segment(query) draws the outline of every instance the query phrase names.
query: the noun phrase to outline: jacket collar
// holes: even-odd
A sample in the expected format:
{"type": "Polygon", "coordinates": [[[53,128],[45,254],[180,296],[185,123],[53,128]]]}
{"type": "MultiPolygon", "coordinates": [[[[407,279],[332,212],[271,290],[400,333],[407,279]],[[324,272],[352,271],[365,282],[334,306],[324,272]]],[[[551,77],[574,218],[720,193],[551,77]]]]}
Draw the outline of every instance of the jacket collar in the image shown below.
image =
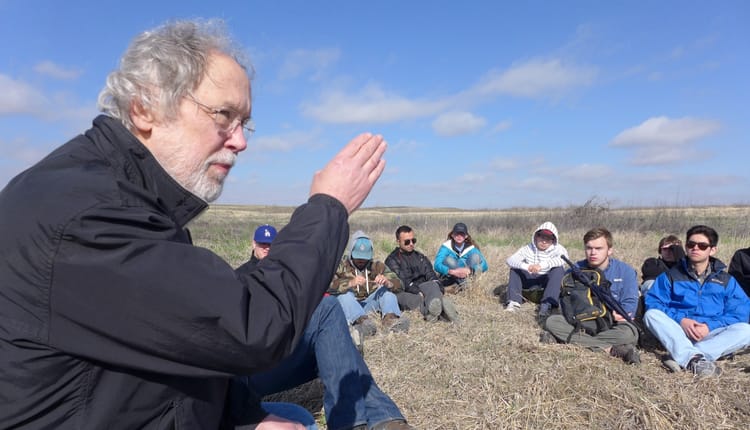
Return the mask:
{"type": "Polygon", "coordinates": [[[103,139],[93,139],[115,167],[119,167],[125,174],[127,180],[137,186],[143,187],[146,192],[152,195],[158,205],[169,214],[179,226],[183,227],[208,207],[207,203],[181,186],[172,176],[168,174],[151,153],[119,120],[105,115],[99,115],[94,121],[94,129],[102,134],[103,139]]]}

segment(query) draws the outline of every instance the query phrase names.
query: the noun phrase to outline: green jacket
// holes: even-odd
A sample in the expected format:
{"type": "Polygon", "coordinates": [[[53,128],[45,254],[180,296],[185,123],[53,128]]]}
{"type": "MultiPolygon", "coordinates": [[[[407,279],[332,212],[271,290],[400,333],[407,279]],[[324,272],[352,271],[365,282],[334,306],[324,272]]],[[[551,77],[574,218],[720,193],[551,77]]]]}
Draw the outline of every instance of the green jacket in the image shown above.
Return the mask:
{"type": "Polygon", "coordinates": [[[401,282],[396,274],[391,271],[383,262],[372,260],[368,262],[364,269],[360,271],[353,265],[349,256],[345,256],[341,261],[330,285],[329,293],[333,295],[343,294],[349,291],[353,292],[358,300],[365,299],[382,285],[375,284],[375,278],[381,274],[385,276],[391,284],[386,286],[389,290],[395,293],[401,291],[401,282]],[[363,285],[349,286],[350,281],[359,275],[365,276],[366,281],[363,285]]]}

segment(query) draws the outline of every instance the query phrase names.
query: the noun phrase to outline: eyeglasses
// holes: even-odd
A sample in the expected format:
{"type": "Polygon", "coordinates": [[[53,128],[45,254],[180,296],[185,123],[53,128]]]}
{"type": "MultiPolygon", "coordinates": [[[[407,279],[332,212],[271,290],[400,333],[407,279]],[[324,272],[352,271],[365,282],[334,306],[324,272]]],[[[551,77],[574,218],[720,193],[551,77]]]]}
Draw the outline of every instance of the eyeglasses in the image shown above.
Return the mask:
{"type": "Polygon", "coordinates": [[[192,95],[186,96],[207,114],[211,116],[216,126],[221,133],[231,136],[236,130],[238,126],[241,126],[246,139],[249,139],[255,131],[255,125],[253,121],[250,117],[242,118],[242,114],[228,108],[213,108],[202,103],[196,100],[192,95]]]}
{"type": "Polygon", "coordinates": [[[703,251],[713,246],[709,243],[697,242],[689,241],[687,242],[686,243],[686,247],[687,249],[691,249],[697,246],[699,249],[703,251]]]}
{"type": "Polygon", "coordinates": [[[407,246],[411,245],[412,243],[416,245],[417,241],[417,239],[415,238],[411,239],[408,239],[404,240],[404,245],[407,246]]]}

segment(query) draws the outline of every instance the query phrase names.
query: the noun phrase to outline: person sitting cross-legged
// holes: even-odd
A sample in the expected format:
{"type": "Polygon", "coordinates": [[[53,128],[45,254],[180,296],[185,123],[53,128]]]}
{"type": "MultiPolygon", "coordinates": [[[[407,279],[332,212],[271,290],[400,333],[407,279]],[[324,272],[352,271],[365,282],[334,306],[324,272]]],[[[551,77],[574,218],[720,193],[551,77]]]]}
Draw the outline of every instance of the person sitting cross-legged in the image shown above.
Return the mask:
{"type": "MultiPolygon", "coordinates": [[[[667,272],[659,275],[645,297],[646,310],[643,322],[671,355],[672,359],[681,368],[692,372],[699,377],[718,376],[722,370],[714,362],[720,358],[750,345],[750,300],[735,279],[725,271],[725,265],[713,256],[717,253],[718,234],[713,228],[699,224],[687,230],[685,247],[688,254],[667,272]]],[[[674,369],[665,362],[668,368],[674,369]]]]}
{"type": "Polygon", "coordinates": [[[556,226],[551,222],[544,222],[534,232],[530,243],[522,247],[507,259],[506,262],[510,268],[506,310],[511,312],[518,309],[523,299],[522,290],[540,286],[544,289],[539,310],[539,318],[543,319],[549,316],[551,309],[558,306],[561,282],[565,272],[564,263],[561,256],[569,256],[564,246],[558,243],[558,232],[556,226]]]}
{"type": "Polygon", "coordinates": [[[349,255],[344,256],[330,284],[329,293],[336,296],[344,311],[347,321],[351,324],[359,327],[365,336],[374,335],[377,331],[377,327],[368,314],[381,312],[382,318],[382,326],[386,331],[399,332],[407,332],[409,327],[409,321],[406,316],[402,316],[395,293],[401,289],[401,281],[384,263],[373,259],[373,247],[371,239],[361,231],[356,231],[352,236],[349,255]]]}
{"type": "MultiPolygon", "coordinates": [[[[637,275],[635,269],[623,262],[611,257],[613,250],[613,236],[606,228],[596,228],[587,232],[583,237],[586,259],[575,264],[581,269],[595,269],[601,272],[610,283],[610,292],[613,299],[618,302],[625,313],[632,318],[636,311],[638,296],[637,275]]],[[[626,317],[610,309],[614,318],[614,324],[611,328],[592,334],[579,330],[562,315],[558,314],[549,315],[544,324],[545,329],[560,342],[578,344],[595,351],[602,351],[619,358],[629,364],[640,364],[640,356],[635,346],[638,341],[638,330],[636,326],[627,321],[626,317]]],[[[543,341],[549,336],[543,332],[543,341]]]]}
{"type": "MultiPolygon", "coordinates": [[[[377,385],[361,355],[348,339],[348,325],[342,309],[334,297],[324,297],[315,310],[300,340],[291,354],[270,370],[236,378],[232,383],[230,399],[233,414],[240,417],[259,417],[255,420],[259,425],[264,412],[272,412],[275,405],[260,402],[261,397],[287,390],[320,377],[324,387],[324,403],[327,429],[363,429],[404,430],[413,429],[406,422],[397,405],[377,385]]],[[[235,270],[239,274],[250,275],[254,272],[269,268],[261,262],[267,257],[272,260],[275,256],[269,251],[278,231],[272,226],[262,224],[254,232],[252,259],[235,270]]]]}
{"type": "Polygon", "coordinates": [[[402,224],[396,231],[396,238],[398,246],[389,254],[385,261],[386,265],[401,279],[403,290],[396,293],[399,305],[403,309],[413,310],[417,309],[421,311],[426,321],[433,322],[442,319],[453,322],[458,320],[458,314],[454,302],[443,294],[443,287],[429,260],[426,256],[415,249],[417,240],[411,227],[402,224]]]}
{"type": "Polygon", "coordinates": [[[434,269],[441,277],[442,284],[447,287],[445,291],[461,291],[467,286],[466,281],[473,275],[478,275],[488,270],[488,265],[486,260],[479,248],[469,233],[466,224],[460,222],[455,224],[448,234],[447,239],[440,247],[436,255],[434,263],[434,269]]]}

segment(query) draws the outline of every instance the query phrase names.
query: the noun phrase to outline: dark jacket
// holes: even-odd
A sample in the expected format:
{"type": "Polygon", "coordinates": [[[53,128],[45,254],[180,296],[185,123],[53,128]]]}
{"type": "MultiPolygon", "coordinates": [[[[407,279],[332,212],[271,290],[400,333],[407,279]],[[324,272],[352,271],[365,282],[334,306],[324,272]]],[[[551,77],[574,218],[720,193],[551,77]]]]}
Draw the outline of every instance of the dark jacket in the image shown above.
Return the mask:
{"type": "Polygon", "coordinates": [[[14,178],[0,193],[0,401],[0,428],[111,429],[227,429],[224,410],[228,382],[232,374],[249,374],[271,367],[291,352],[330,281],[348,237],[347,211],[338,200],[318,194],[296,210],[286,228],[276,237],[273,250],[255,272],[239,275],[222,259],[209,250],[192,245],[185,226],[208,206],[200,199],[183,189],[164,171],[148,150],[115,119],[99,116],[91,129],[59,148],[36,165],[14,178]]]}
{"type": "Polygon", "coordinates": [[[429,281],[438,281],[437,275],[433,269],[432,264],[427,257],[416,250],[410,253],[404,253],[401,249],[397,247],[388,255],[384,263],[398,276],[401,281],[404,291],[411,293],[418,294],[420,291],[418,287],[421,283],[429,281]]]}
{"type": "Polygon", "coordinates": [[[739,322],[747,322],[750,317],[750,300],[733,277],[725,271],[726,266],[720,260],[710,257],[710,263],[711,272],[702,283],[693,274],[688,271],[687,260],[684,258],[667,272],[660,275],[646,295],[645,302],[647,310],[657,309],[663,312],[678,323],[686,317],[707,325],[710,331],[739,322]]]}
{"type": "Polygon", "coordinates": [[[748,296],[750,296],[750,248],[743,249],[740,249],[736,251],[732,258],[729,266],[728,273],[734,277],[748,296]]]}

